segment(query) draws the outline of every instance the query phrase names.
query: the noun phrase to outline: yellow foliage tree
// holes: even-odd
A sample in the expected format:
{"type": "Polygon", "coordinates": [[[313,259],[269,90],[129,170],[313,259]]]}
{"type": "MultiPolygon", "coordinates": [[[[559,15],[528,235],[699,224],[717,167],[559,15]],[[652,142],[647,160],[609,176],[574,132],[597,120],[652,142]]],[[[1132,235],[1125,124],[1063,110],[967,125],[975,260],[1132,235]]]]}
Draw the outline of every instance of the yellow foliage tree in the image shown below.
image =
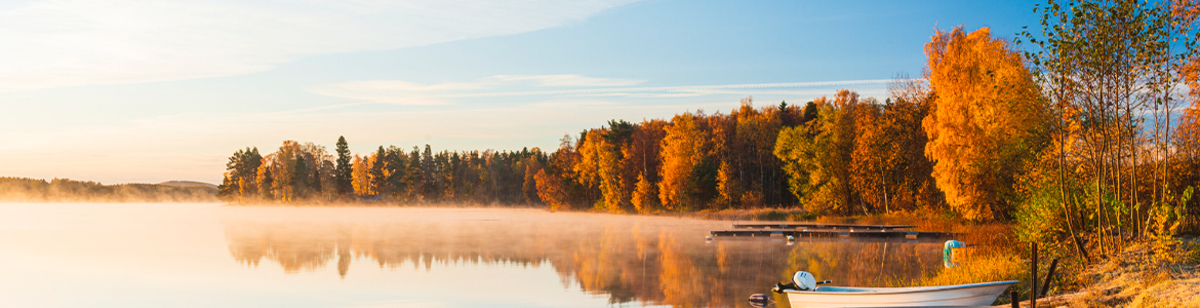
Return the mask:
{"type": "Polygon", "coordinates": [[[928,58],[927,77],[933,90],[937,95],[930,115],[924,121],[923,125],[929,137],[926,153],[934,162],[933,175],[939,188],[944,192],[948,204],[969,219],[996,219],[1008,206],[1006,198],[1012,189],[1012,179],[1022,160],[1021,156],[1029,152],[1022,149],[1039,123],[1039,116],[1045,109],[1031,75],[1019,53],[1011,50],[1005,41],[991,37],[989,29],[984,27],[967,35],[960,27],[948,32],[938,31],[924,48],[928,58]]]}
{"type": "Polygon", "coordinates": [[[630,194],[631,198],[631,203],[638,212],[645,213],[661,210],[661,204],[659,200],[658,179],[662,141],[664,137],[666,122],[662,120],[646,120],[634,127],[629,145],[623,149],[625,160],[625,174],[622,180],[635,179],[634,182],[627,184],[634,189],[630,194]]]}
{"type": "Polygon", "coordinates": [[[731,165],[727,162],[722,162],[718,168],[717,183],[718,197],[717,204],[721,206],[730,207],[735,207],[740,204],[744,192],[741,181],[737,177],[731,165]]]}
{"type": "Polygon", "coordinates": [[[657,186],[655,185],[645,178],[645,174],[639,174],[635,189],[632,195],[632,203],[637,211],[640,213],[648,213],[656,211],[661,205],[659,201],[657,186]]]}
{"type": "Polygon", "coordinates": [[[701,181],[695,173],[701,168],[711,146],[711,140],[707,136],[701,125],[701,119],[691,113],[684,113],[673,118],[670,125],[666,126],[661,153],[662,159],[661,180],[659,184],[659,196],[664,207],[673,210],[684,210],[700,206],[703,200],[699,200],[698,195],[702,193],[697,182],[701,181]]]}
{"type": "Polygon", "coordinates": [[[370,155],[363,157],[359,155],[355,155],[353,159],[352,168],[352,186],[354,189],[355,194],[362,195],[368,195],[373,194],[370,189],[369,178],[369,169],[372,163],[370,155]]]}
{"type": "Polygon", "coordinates": [[[617,127],[611,129],[607,128],[589,130],[579,148],[581,159],[580,163],[574,166],[574,170],[583,183],[588,186],[597,187],[601,193],[601,198],[595,206],[612,212],[624,212],[626,207],[629,202],[631,189],[627,189],[623,184],[621,174],[624,169],[622,165],[623,155],[621,148],[621,141],[613,136],[618,133],[617,127]]]}

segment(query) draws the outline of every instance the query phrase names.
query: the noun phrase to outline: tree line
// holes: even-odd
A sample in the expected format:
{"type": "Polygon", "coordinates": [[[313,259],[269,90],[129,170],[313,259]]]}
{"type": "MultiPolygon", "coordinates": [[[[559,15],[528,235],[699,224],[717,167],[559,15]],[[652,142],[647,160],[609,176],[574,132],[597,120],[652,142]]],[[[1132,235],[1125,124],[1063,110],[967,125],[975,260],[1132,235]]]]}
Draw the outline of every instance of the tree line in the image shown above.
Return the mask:
{"type": "Polygon", "coordinates": [[[217,191],[210,186],[194,185],[184,182],[153,184],[125,184],[107,185],[90,181],[80,181],[56,178],[51,180],[9,177],[0,177],[0,201],[9,202],[214,202],[218,201],[213,194],[217,191]]]}
{"type": "Polygon", "coordinates": [[[1043,18],[1040,33],[1023,32],[1012,42],[994,37],[989,29],[936,31],[924,48],[928,60],[921,78],[897,77],[883,98],[863,97],[848,89],[801,104],[779,103],[756,107],[749,96],[727,113],[684,112],[669,119],[613,120],[603,126],[564,136],[556,150],[433,152],[430,147],[408,149],[381,146],[371,154],[351,155],[343,138],[339,138],[335,156],[316,144],[287,141],[275,152],[262,157],[256,148],[239,149],[230,159],[220,194],[225,200],[241,202],[336,202],[368,196],[392,203],[472,203],[546,206],[551,209],[595,209],[612,212],[641,213],[771,207],[800,207],[817,214],[848,215],[900,212],[946,212],[969,220],[1017,220],[1025,239],[1069,238],[1082,253],[1086,236],[1098,239],[1101,251],[1109,251],[1132,239],[1200,228],[1191,188],[1200,184],[1200,62],[1196,50],[1196,6],[1189,3],[1092,2],[1051,3],[1037,8],[1043,18]]]}
{"type": "Polygon", "coordinates": [[[423,150],[414,146],[410,152],[396,146],[378,147],[377,151],[363,155],[351,155],[345,137],[340,137],[336,144],[336,156],[329,154],[324,146],[287,140],[275,152],[263,156],[256,147],[236,151],[227,164],[227,171],[217,194],[225,201],[246,203],[269,202],[348,202],[362,199],[387,203],[414,203],[539,204],[533,177],[547,159],[547,155],[536,148],[517,152],[495,151],[434,152],[428,144],[423,150]]]}

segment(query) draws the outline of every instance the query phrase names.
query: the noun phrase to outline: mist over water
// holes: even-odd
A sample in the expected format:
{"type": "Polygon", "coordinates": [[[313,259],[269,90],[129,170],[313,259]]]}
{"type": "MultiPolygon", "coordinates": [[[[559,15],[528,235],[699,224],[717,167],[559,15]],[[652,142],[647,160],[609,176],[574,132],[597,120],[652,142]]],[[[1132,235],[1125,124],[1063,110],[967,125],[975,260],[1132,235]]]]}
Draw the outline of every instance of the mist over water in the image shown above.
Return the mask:
{"type": "Polygon", "coordinates": [[[704,240],[709,230],[729,228],[732,222],[663,217],[551,212],[532,209],[465,208],[238,207],[213,204],[0,204],[0,246],[9,247],[0,259],[0,269],[11,274],[0,278],[0,296],[26,306],[149,306],[464,307],[541,307],[676,306],[745,307],[749,294],[767,292],[773,283],[786,280],[800,268],[841,285],[876,286],[905,283],[941,266],[940,244],[877,243],[801,240],[790,246],[780,240],[704,240]]]}

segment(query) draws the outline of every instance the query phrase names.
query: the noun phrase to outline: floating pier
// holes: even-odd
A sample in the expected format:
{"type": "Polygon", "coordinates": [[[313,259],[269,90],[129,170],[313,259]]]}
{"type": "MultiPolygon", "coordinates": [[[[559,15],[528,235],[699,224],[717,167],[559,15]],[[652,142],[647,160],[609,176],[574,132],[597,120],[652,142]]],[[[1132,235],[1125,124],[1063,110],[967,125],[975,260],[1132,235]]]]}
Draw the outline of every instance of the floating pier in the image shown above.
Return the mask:
{"type": "Polygon", "coordinates": [[[903,241],[910,240],[933,241],[954,238],[960,234],[945,232],[924,232],[901,230],[897,229],[910,229],[914,227],[910,225],[861,225],[839,224],[735,224],[733,230],[714,230],[710,232],[713,237],[755,238],[778,237],[792,236],[796,239],[847,239],[852,238],[888,241],[897,240],[903,241]]]}
{"type": "Polygon", "coordinates": [[[843,224],[734,224],[733,228],[768,229],[807,229],[830,230],[872,231],[881,231],[879,230],[889,231],[897,229],[910,229],[915,227],[911,225],[865,225],[843,224]]]}

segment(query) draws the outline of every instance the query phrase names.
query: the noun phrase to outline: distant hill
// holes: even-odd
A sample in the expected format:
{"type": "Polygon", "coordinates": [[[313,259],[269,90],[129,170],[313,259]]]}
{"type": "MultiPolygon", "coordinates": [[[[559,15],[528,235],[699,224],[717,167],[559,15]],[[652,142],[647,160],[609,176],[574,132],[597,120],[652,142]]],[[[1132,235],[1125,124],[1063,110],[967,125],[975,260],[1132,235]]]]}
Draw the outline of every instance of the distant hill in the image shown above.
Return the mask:
{"type": "Polygon", "coordinates": [[[205,187],[214,189],[218,189],[218,185],[208,183],[193,181],[184,181],[175,180],[171,181],[168,181],[157,184],[161,185],[177,187],[194,187],[192,186],[205,187]]]}
{"type": "Polygon", "coordinates": [[[159,184],[126,184],[106,185],[90,181],[79,181],[67,179],[53,179],[49,181],[42,179],[0,177],[0,202],[176,202],[218,202],[216,185],[201,182],[179,181],[172,181],[159,184]]]}

